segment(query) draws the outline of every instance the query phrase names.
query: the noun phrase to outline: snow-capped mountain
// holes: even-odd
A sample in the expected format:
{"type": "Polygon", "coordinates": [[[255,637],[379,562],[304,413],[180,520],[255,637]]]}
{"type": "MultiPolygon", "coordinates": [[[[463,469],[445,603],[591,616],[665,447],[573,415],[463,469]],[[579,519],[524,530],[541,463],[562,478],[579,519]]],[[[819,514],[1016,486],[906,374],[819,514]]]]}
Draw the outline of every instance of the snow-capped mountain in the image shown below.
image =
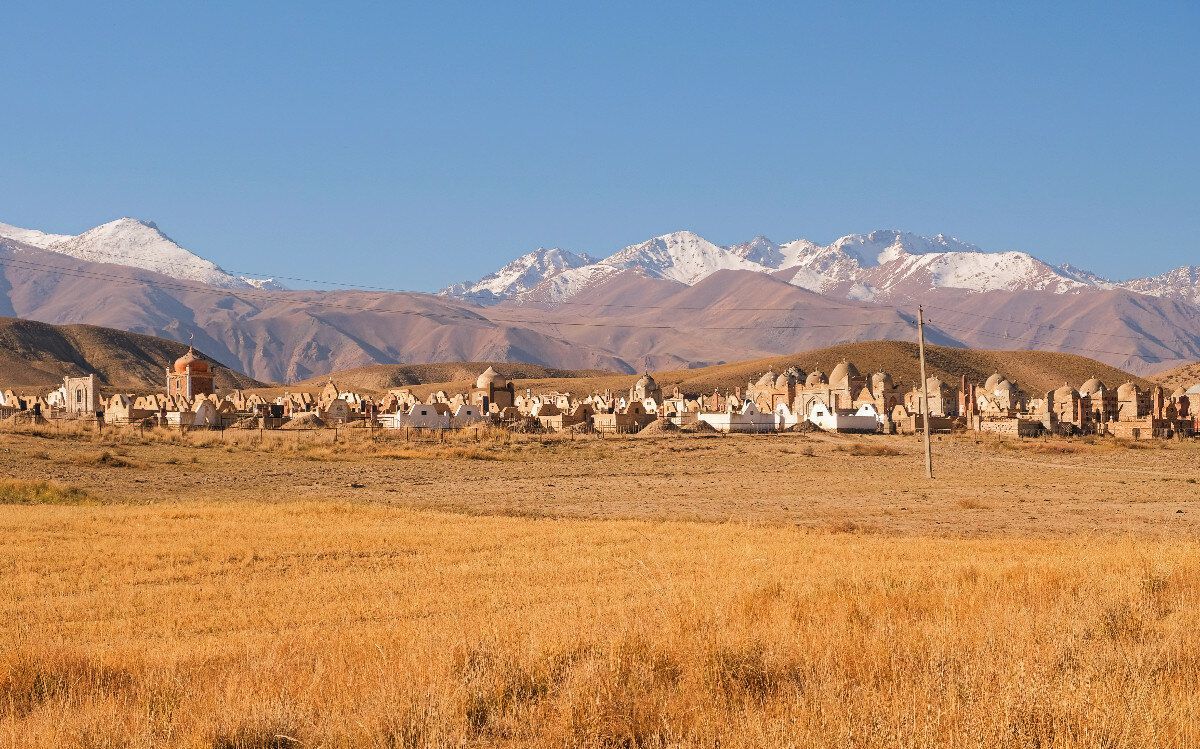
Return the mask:
{"type": "MultiPolygon", "coordinates": [[[[974,245],[940,234],[930,237],[892,230],[880,230],[868,233],[847,235],[825,246],[802,238],[779,245],[760,235],[745,243],[721,247],[688,230],[664,235],[625,248],[597,262],[556,271],[554,267],[539,267],[540,280],[537,284],[505,285],[493,280],[507,278],[509,266],[474,284],[460,284],[441,293],[490,303],[504,299],[541,302],[561,302],[610,278],[615,268],[691,286],[720,270],[742,270],[769,273],[794,285],[814,292],[856,300],[890,300],[942,287],[982,291],[1034,290],[1064,293],[1089,288],[1111,288],[1109,282],[1077,270],[1057,269],[1023,251],[986,252],[974,245]],[[491,294],[483,299],[474,290],[483,285],[491,294]]],[[[527,264],[524,257],[512,265],[519,269],[527,264]]]]}
{"type": "Polygon", "coordinates": [[[557,247],[553,248],[539,248],[516,259],[495,272],[476,281],[459,283],[442,290],[441,295],[469,299],[485,304],[520,295],[529,291],[546,279],[558,276],[566,271],[595,263],[595,259],[586,254],[577,254],[557,247]]]}
{"type": "Polygon", "coordinates": [[[639,273],[639,270],[628,270],[601,263],[594,263],[565,271],[561,273],[547,278],[532,288],[512,298],[531,303],[556,303],[566,301],[623,273],[639,273]]]}
{"type": "Polygon", "coordinates": [[[44,249],[54,244],[70,239],[71,235],[52,234],[32,229],[27,229],[0,222],[0,238],[8,238],[35,247],[44,249]]]}
{"type": "Polygon", "coordinates": [[[253,279],[230,274],[214,263],[185,249],[162,232],[154,223],[126,217],[103,224],[76,236],[50,234],[0,223],[0,237],[12,239],[27,245],[90,262],[120,265],[148,270],[181,280],[226,288],[281,289],[282,285],[272,279],[253,279]]]}
{"type": "Polygon", "coordinates": [[[1200,266],[1182,266],[1160,275],[1123,282],[1119,286],[1134,292],[1200,305],[1200,266]]]}
{"type": "Polygon", "coordinates": [[[617,268],[635,270],[650,277],[675,281],[688,285],[692,285],[715,272],[724,269],[762,271],[764,266],[740,257],[729,250],[714,244],[690,231],[681,231],[656,237],[639,244],[629,246],[602,260],[601,264],[617,268]]]}
{"type": "Polygon", "coordinates": [[[729,269],[765,272],[764,266],[717,245],[690,231],[681,231],[656,237],[622,249],[602,260],[596,261],[585,254],[579,255],[560,250],[553,251],[586,261],[559,268],[547,263],[534,264],[541,250],[529,254],[478,281],[459,284],[444,289],[438,293],[484,303],[491,303],[509,299],[534,302],[562,302],[624,271],[648,277],[692,285],[719,270],[729,269]],[[524,275],[525,267],[535,267],[538,272],[524,275]],[[518,285],[508,282],[514,275],[522,280],[518,285]],[[530,285],[525,282],[539,276],[538,282],[530,285]]]}
{"type": "Polygon", "coordinates": [[[759,235],[748,242],[734,245],[727,248],[731,253],[769,269],[791,268],[801,264],[804,258],[819,250],[820,246],[806,239],[798,239],[779,246],[763,235],[759,235]]]}
{"type": "Polygon", "coordinates": [[[865,234],[847,235],[824,247],[812,246],[794,254],[796,265],[782,268],[777,277],[813,291],[856,299],[887,299],[913,295],[932,288],[955,288],[973,291],[1014,291],[1029,290],[1065,293],[1090,287],[1094,284],[1069,275],[1026,253],[1017,251],[985,252],[978,247],[941,234],[930,238],[894,230],[880,230],[865,234]]]}

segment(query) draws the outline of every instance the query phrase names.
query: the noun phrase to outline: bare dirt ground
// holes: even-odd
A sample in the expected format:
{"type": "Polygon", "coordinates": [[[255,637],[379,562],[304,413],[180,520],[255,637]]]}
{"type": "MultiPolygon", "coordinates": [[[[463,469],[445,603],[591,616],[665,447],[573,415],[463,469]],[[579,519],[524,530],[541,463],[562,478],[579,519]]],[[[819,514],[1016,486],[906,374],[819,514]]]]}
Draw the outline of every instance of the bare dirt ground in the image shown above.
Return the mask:
{"type": "Polygon", "coordinates": [[[256,433],[194,434],[178,444],[140,439],[135,432],[63,436],[0,433],[0,476],[53,480],[84,489],[103,502],[138,503],[195,500],[223,502],[349,501],[475,515],[773,523],[853,532],[950,537],[1040,536],[1087,533],[1123,533],[1164,537],[1200,535],[1200,443],[1130,443],[1111,440],[1002,440],[961,436],[934,438],[936,481],[924,478],[919,438],[810,435],[616,437],[473,439],[468,435],[450,443],[407,441],[400,434],[374,439],[342,430],[335,444],[332,431],[268,436],[261,444],[256,433]]]}

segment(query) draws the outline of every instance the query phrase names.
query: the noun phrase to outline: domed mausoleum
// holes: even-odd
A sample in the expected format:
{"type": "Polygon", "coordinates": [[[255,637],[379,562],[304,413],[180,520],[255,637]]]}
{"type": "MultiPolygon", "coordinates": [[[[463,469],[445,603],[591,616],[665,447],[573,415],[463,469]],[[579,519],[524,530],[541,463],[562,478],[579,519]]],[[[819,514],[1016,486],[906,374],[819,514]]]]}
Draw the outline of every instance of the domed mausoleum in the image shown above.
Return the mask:
{"type": "Polygon", "coordinates": [[[480,406],[483,413],[500,410],[513,406],[515,402],[515,385],[490,366],[478,376],[470,396],[470,402],[475,405],[480,406]]]}
{"type": "Polygon", "coordinates": [[[214,375],[211,370],[209,362],[196,353],[190,345],[188,351],[174,362],[172,367],[167,369],[167,396],[172,397],[183,396],[190,400],[196,397],[215,393],[214,375]]]}

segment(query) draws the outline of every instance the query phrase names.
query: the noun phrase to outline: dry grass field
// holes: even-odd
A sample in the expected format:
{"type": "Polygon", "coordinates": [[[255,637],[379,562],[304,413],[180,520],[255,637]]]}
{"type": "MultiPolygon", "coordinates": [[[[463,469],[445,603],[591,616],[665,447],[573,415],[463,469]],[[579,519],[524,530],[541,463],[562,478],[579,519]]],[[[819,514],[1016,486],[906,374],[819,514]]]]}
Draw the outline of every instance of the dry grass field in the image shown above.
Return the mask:
{"type": "Polygon", "coordinates": [[[29,428],[0,433],[0,655],[0,747],[668,747],[1180,747],[1200,745],[1200,445],[1135,445],[1111,440],[1018,442],[946,437],[937,443],[938,481],[923,479],[916,440],[805,435],[587,439],[461,435],[445,443],[378,440],[355,430],[296,434],[107,432],[104,436],[29,428]]]}

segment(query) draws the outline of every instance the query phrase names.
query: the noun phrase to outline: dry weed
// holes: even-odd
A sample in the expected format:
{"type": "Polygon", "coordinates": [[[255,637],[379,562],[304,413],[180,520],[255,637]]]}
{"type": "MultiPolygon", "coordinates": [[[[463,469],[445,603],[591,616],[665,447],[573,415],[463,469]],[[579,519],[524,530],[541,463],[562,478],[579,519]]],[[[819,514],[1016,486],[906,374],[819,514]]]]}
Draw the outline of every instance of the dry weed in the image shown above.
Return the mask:
{"type": "Polygon", "coordinates": [[[0,504],[35,505],[43,504],[56,505],[76,505],[91,504],[96,501],[88,492],[80,488],[53,481],[44,480],[0,479],[0,504]]]}
{"type": "Polygon", "coordinates": [[[898,456],[902,454],[900,451],[888,445],[861,443],[853,443],[846,445],[840,445],[834,450],[857,457],[877,457],[898,456]]]}

